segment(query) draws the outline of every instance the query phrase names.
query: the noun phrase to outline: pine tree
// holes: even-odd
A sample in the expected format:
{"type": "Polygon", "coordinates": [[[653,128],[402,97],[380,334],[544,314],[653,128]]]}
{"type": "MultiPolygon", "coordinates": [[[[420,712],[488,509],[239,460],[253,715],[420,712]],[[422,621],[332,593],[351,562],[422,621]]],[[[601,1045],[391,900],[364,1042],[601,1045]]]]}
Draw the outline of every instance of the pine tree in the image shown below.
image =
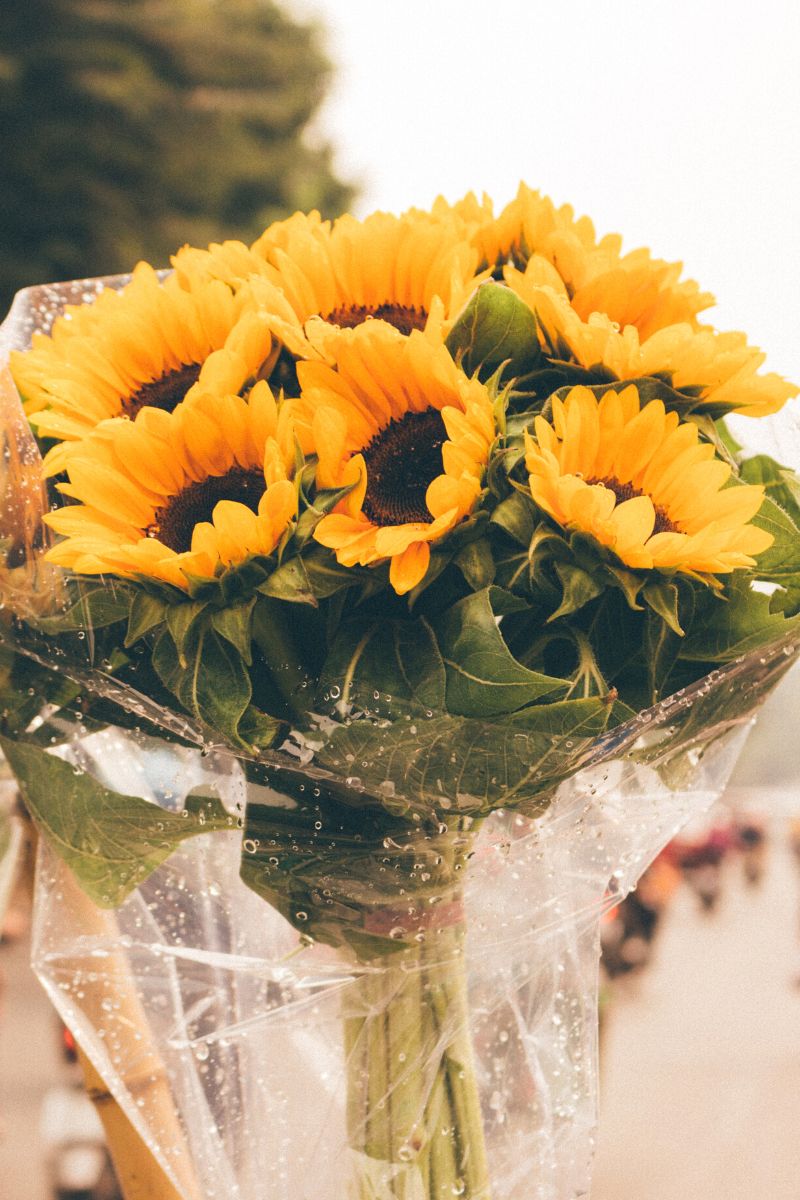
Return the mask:
{"type": "Polygon", "coordinates": [[[292,20],[270,0],[2,0],[0,7],[0,303],[7,304],[16,289],[27,284],[128,270],[139,257],[161,265],[185,240],[200,244],[232,235],[252,240],[269,221],[299,208],[318,207],[329,216],[347,207],[351,194],[332,169],[330,147],[305,141],[304,134],[324,95],[331,68],[319,44],[319,29],[292,20]]]}

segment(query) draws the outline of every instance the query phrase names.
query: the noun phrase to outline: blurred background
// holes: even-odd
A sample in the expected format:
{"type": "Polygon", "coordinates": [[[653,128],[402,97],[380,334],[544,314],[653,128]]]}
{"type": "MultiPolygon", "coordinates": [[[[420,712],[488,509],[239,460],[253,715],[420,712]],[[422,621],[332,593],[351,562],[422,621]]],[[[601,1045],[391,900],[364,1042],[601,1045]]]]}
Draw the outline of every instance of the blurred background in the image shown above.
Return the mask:
{"type": "MultiPolygon", "coordinates": [[[[512,197],[520,179],[592,216],[600,233],[623,230],[628,248],[648,244],[659,257],[676,259],[720,301],[708,318],[722,328],[743,329],[767,354],[769,367],[793,379],[800,375],[800,223],[797,212],[800,177],[800,6],[789,0],[675,0],[665,3],[516,0],[408,0],[403,6],[352,0],[4,0],[0,4],[0,311],[27,284],[128,270],[140,257],[162,266],[182,243],[256,237],[268,222],[298,208],[361,214],[487,190],[499,207],[512,197]]],[[[800,1192],[800,903],[798,722],[800,678],[796,672],[769,704],[722,807],[701,821],[661,858],[629,904],[611,912],[604,926],[603,1104],[595,1200],[795,1200],[800,1192]]],[[[48,1200],[55,1195],[54,1165],[69,1127],[75,1065],[27,963],[28,885],[19,873],[0,948],[0,1200],[48,1200]]]]}

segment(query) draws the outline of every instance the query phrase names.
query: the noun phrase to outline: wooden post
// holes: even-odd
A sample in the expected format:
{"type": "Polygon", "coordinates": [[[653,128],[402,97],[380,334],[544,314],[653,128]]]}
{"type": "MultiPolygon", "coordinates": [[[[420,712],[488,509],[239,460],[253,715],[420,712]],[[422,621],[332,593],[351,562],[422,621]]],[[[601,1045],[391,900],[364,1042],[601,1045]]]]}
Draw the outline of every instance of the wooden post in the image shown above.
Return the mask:
{"type": "Polygon", "coordinates": [[[185,1200],[184,1194],[176,1189],[129,1120],[80,1046],[76,1044],[78,1055],[88,1096],[94,1105],[102,1122],[115,1171],[125,1200],[185,1200]]]}
{"type": "MultiPolygon", "coordinates": [[[[105,1129],[111,1155],[126,1200],[203,1200],[182,1126],[176,1111],[169,1080],[156,1046],[124,950],[119,947],[119,932],[114,912],[98,908],[81,890],[70,870],[61,865],[59,882],[64,903],[86,938],[100,938],[109,949],[87,978],[85,958],[76,959],[73,968],[67,958],[60,959],[60,970],[69,975],[72,970],[81,977],[81,1010],[93,1028],[107,1028],[106,1043],[115,1043],[121,1062],[119,1073],[125,1087],[137,1101],[143,1101],[170,1152],[170,1166],[174,1185],[135,1129],[83,1049],[78,1047],[89,1096],[94,1102],[105,1129]],[[109,1005],[113,1006],[113,1036],[109,1036],[109,1005]]],[[[71,1030],[79,1046],[80,1030],[71,1030]]]]}

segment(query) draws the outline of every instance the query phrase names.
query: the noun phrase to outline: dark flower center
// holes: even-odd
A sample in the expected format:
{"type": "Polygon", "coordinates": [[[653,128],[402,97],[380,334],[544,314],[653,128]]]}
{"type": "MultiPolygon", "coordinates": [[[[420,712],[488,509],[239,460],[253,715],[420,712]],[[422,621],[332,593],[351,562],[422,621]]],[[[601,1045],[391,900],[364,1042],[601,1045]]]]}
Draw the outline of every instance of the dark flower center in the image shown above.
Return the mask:
{"type": "Polygon", "coordinates": [[[380,319],[394,326],[398,331],[407,336],[414,330],[424,329],[428,316],[424,309],[387,302],[376,306],[343,305],[335,309],[323,318],[329,323],[344,328],[353,328],[363,323],[369,318],[380,319]]]}
{"type": "Polygon", "coordinates": [[[258,503],[266,488],[264,476],[261,471],[235,467],[222,476],[212,476],[199,482],[190,484],[179,493],[171,498],[165,506],[157,510],[154,521],[147,529],[147,536],[157,538],[176,553],[188,552],[191,548],[193,531],[197,524],[211,521],[214,508],[218,502],[225,500],[236,501],[245,505],[255,513],[258,508],[258,503]]]}
{"type": "Polygon", "coordinates": [[[276,393],[282,388],[285,398],[294,398],[299,396],[301,391],[297,373],[297,359],[286,348],[282,347],[269,378],[270,387],[276,393]]]}
{"type": "Polygon", "coordinates": [[[429,409],[421,413],[409,412],[398,420],[393,420],[377,434],[363,451],[367,472],[367,487],[362,509],[369,521],[378,526],[398,525],[415,522],[428,523],[433,519],[425,501],[427,489],[433,479],[443,472],[441,448],[448,436],[440,411],[429,409]]]}
{"type": "Polygon", "coordinates": [[[133,419],[143,407],[156,407],[171,413],[185,397],[189,390],[198,379],[201,369],[201,364],[185,364],[174,370],[164,373],[160,378],[144,384],[130,396],[123,400],[122,410],[125,415],[133,419]]]}
{"type": "MultiPolygon", "coordinates": [[[[615,494],[618,504],[646,494],[636,489],[629,483],[620,483],[616,478],[610,477],[608,478],[593,478],[586,481],[589,485],[601,484],[610,490],[615,494]]],[[[679,532],[678,528],[671,519],[665,509],[654,503],[655,519],[653,534],[665,532],[679,532]]]]}

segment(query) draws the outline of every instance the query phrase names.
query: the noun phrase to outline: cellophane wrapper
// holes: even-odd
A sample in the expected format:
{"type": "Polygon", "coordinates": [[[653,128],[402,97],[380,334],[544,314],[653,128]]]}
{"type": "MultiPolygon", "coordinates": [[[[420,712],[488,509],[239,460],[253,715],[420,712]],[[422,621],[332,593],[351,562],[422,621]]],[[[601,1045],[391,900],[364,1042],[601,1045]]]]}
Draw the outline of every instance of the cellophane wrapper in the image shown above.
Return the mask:
{"type": "MultiPolygon", "coordinates": [[[[142,797],[173,816],[191,793],[214,794],[227,812],[227,827],[187,839],[114,909],[94,905],[44,838],[39,849],[33,951],[34,970],[109,1088],[185,1200],[450,1200],[565,1200],[588,1195],[597,1111],[597,1029],[599,922],[682,825],[720,796],[760,703],[798,655],[798,635],[747,655],[599,738],[554,743],[550,752],[572,763],[571,776],[538,805],[534,763],[523,801],[474,822],[441,800],[457,791],[458,759],[417,785],[412,803],[403,806],[402,781],[374,784],[372,759],[335,771],[307,731],[255,764],[208,742],[179,717],[131,697],[129,707],[147,717],[148,733],[115,727],[74,737],[60,752],[74,767],[122,795],[142,797]],[[370,795],[387,800],[387,790],[399,814],[390,834],[369,819],[370,795]],[[427,790],[440,819],[433,827],[418,816],[427,790]]],[[[3,331],[4,347],[21,346],[67,302],[93,294],[97,282],[30,290],[20,297],[3,331]]],[[[4,403],[6,493],[31,488],[32,442],[8,378],[4,403]]],[[[40,577],[20,581],[22,590],[59,586],[39,563],[40,577]]],[[[797,460],[797,431],[789,422],[782,455],[797,460]]],[[[100,687],[87,645],[85,685],[100,687]]],[[[509,735],[488,723],[474,741],[509,735]]],[[[511,749],[519,758],[530,748],[522,733],[511,749]]]]}

